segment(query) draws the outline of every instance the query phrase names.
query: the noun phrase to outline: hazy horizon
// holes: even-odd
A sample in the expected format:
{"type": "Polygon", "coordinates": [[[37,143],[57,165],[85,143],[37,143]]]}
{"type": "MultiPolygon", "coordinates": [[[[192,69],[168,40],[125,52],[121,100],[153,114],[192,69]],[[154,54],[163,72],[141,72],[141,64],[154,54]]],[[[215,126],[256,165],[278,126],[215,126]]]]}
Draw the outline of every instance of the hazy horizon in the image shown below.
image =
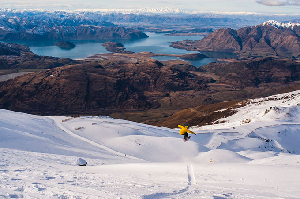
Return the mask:
{"type": "Polygon", "coordinates": [[[181,9],[187,11],[219,12],[250,12],[266,14],[299,14],[300,4],[300,0],[204,0],[200,1],[192,0],[187,0],[183,1],[177,0],[155,0],[151,1],[135,0],[112,0],[108,1],[86,0],[59,0],[61,1],[53,0],[44,0],[42,3],[38,0],[10,0],[9,2],[5,0],[0,0],[0,4],[1,8],[20,9],[35,9],[58,10],[67,10],[90,9],[132,9],[155,8],[164,8],[181,9]]]}

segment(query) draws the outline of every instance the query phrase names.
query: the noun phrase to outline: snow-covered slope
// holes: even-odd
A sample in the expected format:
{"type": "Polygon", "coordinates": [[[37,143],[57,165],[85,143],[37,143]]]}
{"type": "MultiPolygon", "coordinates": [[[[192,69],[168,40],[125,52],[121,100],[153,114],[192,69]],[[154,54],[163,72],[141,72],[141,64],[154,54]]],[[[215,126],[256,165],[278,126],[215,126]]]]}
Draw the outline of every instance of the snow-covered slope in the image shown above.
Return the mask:
{"type": "Polygon", "coordinates": [[[31,115],[4,110],[0,110],[0,197],[7,198],[182,198],[299,198],[300,192],[300,91],[293,92],[249,101],[248,105],[239,109],[235,115],[220,120],[218,124],[208,126],[191,128],[196,134],[187,142],[183,142],[182,137],[178,133],[179,129],[162,128],[123,120],[118,120],[107,117],[45,117],[31,115]],[[77,158],[82,158],[88,162],[87,167],[79,167],[76,163],[77,158]]]}
{"type": "Polygon", "coordinates": [[[295,25],[296,26],[300,26],[300,23],[290,23],[292,22],[286,23],[282,23],[274,20],[270,20],[268,21],[263,23],[263,26],[269,25],[273,26],[277,28],[288,28],[293,29],[295,25]]]}

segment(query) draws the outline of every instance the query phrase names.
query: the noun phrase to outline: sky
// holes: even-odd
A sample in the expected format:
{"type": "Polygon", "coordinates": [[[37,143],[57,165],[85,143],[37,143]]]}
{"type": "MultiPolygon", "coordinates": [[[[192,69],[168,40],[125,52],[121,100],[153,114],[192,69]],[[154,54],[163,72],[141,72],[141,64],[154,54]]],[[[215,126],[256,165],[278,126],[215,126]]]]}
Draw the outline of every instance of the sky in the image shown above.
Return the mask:
{"type": "Polygon", "coordinates": [[[22,8],[38,9],[61,10],[93,9],[130,9],[153,8],[165,8],[182,9],[186,11],[202,11],[225,12],[253,12],[270,14],[300,14],[300,0],[108,0],[51,0],[0,0],[0,7],[5,8],[24,9],[22,8]]]}

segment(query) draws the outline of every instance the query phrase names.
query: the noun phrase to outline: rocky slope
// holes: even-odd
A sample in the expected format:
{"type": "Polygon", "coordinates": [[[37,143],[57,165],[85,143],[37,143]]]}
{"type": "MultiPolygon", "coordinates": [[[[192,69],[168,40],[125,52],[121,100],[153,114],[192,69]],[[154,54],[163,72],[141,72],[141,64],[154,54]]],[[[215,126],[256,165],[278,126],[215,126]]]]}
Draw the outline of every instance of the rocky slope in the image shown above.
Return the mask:
{"type": "Polygon", "coordinates": [[[105,114],[127,110],[142,110],[161,107],[157,99],[164,97],[170,92],[190,90],[196,91],[205,88],[205,83],[209,81],[209,78],[199,77],[182,69],[175,67],[166,66],[155,60],[151,60],[143,63],[103,62],[100,65],[96,63],[87,63],[78,65],[62,67],[37,73],[25,75],[3,83],[0,87],[0,107],[7,109],[38,114],[59,114],[63,115],[68,114],[105,114]]]}
{"type": "Polygon", "coordinates": [[[223,52],[236,53],[245,58],[248,57],[263,57],[267,56],[286,57],[296,57],[300,58],[300,24],[293,24],[289,26],[284,24],[280,26],[276,25],[281,23],[274,23],[274,21],[269,21],[257,26],[247,27],[236,30],[228,28],[229,29],[219,29],[208,35],[201,40],[197,41],[188,41],[176,42],[171,45],[174,47],[179,48],[183,48],[188,50],[209,51],[218,51],[223,52]]]}
{"type": "Polygon", "coordinates": [[[177,111],[187,108],[191,108],[201,105],[214,104],[225,101],[241,100],[256,97],[260,97],[293,90],[300,88],[300,63],[293,61],[266,59],[258,61],[248,61],[229,63],[213,63],[206,66],[202,69],[196,68],[182,61],[159,62],[149,58],[142,53],[122,54],[129,57],[126,61],[114,61],[114,54],[111,55],[112,59],[106,60],[92,60],[39,72],[28,74],[0,84],[0,108],[45,115],[49,114],[56,115],[110,115],[116,118],[122,118],[135,121],[154,124],[162,118],[170,115],[177,111]]]}
{"type": "Polygon", "coordinates": [[[271,58],[266,58],[261,60],[253,61],[247,61],[228,63],[213,63],[203,66],[203,69],[207,72],[212,73],[219,76],[218,81],[221,83],[233,85],[235,88],[239,88],[243,89],[249,87],[258,87],[265,84],[272,83],[288,84],[295,81],[300,81],[300,63],[289,60],[278,60],[271,58]]]}
{"type": "Polygon", "coordinates": [[[289,60],[278,60],[269,58],[255,61],[240,61],[229,63],[212,63],[203,67],[203,71],[190,71],[200,77],[208,77],[212,78],[210,82],[206,84],[206,88],[199,91],[188,91],[180,93],[171,92],[170,95],[158,100],[161,105],[160,109],[146,111],[137,113],[113,114],[114,117],[149,123],[150,124],[168,126],[173,128],[176,123],[185,122],[195,125],[201,125],[215,121],[215,120],[233,113],[229,110],[221,113],[214,113],[216,106],[220,109],[227,109],[230,105],[235,105],[234,101],[239,101],[251,98],[262,97],[279,93],[288,92],[300,89],[299,67],[299,63],[289,60]],[[187,111],[179,114],[178,120],[174,123],[160,123],[160,119],[173,115],[175,112],[187,108],[187,111]],[[223,103],[225,101],[229,101],[229,104],[223,103]],[[199,107],[199,105],[206,105],[199,107]]]}
{"type": "MultiPolygon", "coordinates": [[[[243,106],[247,104],[247,98],[253,98],[253,96],[266,96],[263,92],[267,91],[275,94],[300,89],[300,64],[292,61],[282,60],[276,60],[269,58],[259,60],[257,61],[249,61],[230,63],[212,63],[205,66],[202,68],[208,73],[217,75],[218,81],[214,84],[230,85],[233,89],[231,93],[233,96],[226,98],[232,100],[223,102],[189,108],[175,113],[171,116],[154,123],[154,125],[165,126],[172,128],[176,128],[178,124],[183,123],[190,126],[201,126],[214,123],[217,120],[234,114],[236,108],[243,106]],[[239,92],[235,92],[234,90],[244,91],[246,98],[242,101],[236,101],[243,99],[239,92]],[[281,87],[278,91],[277,89],[281,87]]],[[[222,91],[219,87],[220,90],[215,90],[214,97],[220,99],[221,95],[226,95],[227,92],[222,91]]],[[[214,85],[210,84],[209,90],[213,90],[214,85]]]]}
{"type": "MultiPolygon", "coordinates": [[[[201,126],[211,131],[211,125],[216,124],[220,130],[234,120],[236,124],[231,126],[231,130],[235,129],[238,126],[259,121],[263,118],[265,119],[264,125],[270,126],[270,122],[277,122],[280,114],[284,119],[284,124],[287,122],[294,122],[292,118],[299,107],[299,90],[293,92],[278,94],[264,98],[250,99],[242,101],[232,101],[197,107],[183,110],[176,113],[169,117],[163,119],[154,125],[165,126],[171,128],[176,128],[178,124],[181,124],[191,126],[201,126]],[[289,106],[293,106],[293,108],[289,110],[289,106]]],[[[268,142],[273,140],[264,140],[268,142]]],[[[257,128],[261,130],[261,127],[257,128]]]]}

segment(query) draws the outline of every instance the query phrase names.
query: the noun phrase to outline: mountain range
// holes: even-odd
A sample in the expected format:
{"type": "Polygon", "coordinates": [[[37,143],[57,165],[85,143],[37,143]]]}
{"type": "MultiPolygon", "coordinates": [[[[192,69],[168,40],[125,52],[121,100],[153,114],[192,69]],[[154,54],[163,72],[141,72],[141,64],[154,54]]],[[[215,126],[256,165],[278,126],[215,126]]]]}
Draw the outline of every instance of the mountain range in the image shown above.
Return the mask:
{"type": "MultiPolygon", "coordinates": [[[[49,69],[38,73],[31,73],[0,84],[0,108],[37,114],[52,114],[56,115],[75,114],[84,114],[109,115],[113,114],[117,117],[152,123],[156,123],[156,119],[169,116],[179,110],[226,101],[239,100],[270,95],[285,91],[291,91],[299,88],[300,74],[299,62],[292,60],[279,60],[267,57],[298,57],[300,52],[299,45],[299,23],[279,23],[275,21],[269,21],[258,26],[246,27],[237,30],[228,28],[216,30],[199,41],[183,41],[174,43],[173,46],[190,50],[207,51],[222,51],[236,53],[242,58],[258,57],[260,59],[243,61],[239,60],[227,63],[211,63],[200,68],[196,68],[187,62],[177,61],[167,61],[161,62],[151,59],[151,53],[127,53],[112,55],[112,59],[102,59],[78,61],[35,55],[26,47],[19,45],[7,43],[1,43],[0,48],[0,68],[8,70],[29,69],[49,69]],[[143,117],[133,113],[139,112],[143,117]]],[[[61,34],[61,31],[42,34],[48,39],[54,39],[58,35],[72,39],[76,34],[78,40],[89,36],[96,37],[91,27],[95,27],[98,31],[102,27],[95,25],[83,25],[85,16],[78,15],[77,20],[60,12],[54,13],[56,17],[47,19],[51,21],[45,30],[57,28],[57,24],[63,25],[58,29],[65,33],[68,27],[77,32],[70,34],[61,34]],[[77,30],[82,30],[82,34],[78,34],[77,30]],[[69,25],[75,22],[74,26],[69,25]]],[[[10,23],[23,24],[20,28],[22,33],[13,31],[6,36],[19,36],[23,34],[31,35],[33,40],[38,34],[27,33],[25,28],[30,28],[27,17],[10,19],[10,23]]],[[[115,30],[126,34],[126,28],[108,25],[105,30],[115,30]]],[[[29,13],[18,13],[23,16],[29,13]]],[[[115,31],[107,31],[108,35],[115,31]]],[[[32,21],[35,23],[43,18],[32,21]]],[[[3,32],[9,30],[4,28],[3,32]]]]}
{"type": "Polygon", "coordinates": [[[274,21],[269,21],[256,26],[242,28],[237,30],[229,28],[225,29],[219,29],[211,33],[201,40],[197,41],[185,41],[173,42],[172,47],[181,48],[189,50],[206,51],[214,51],[235,53],[244,58],[251,57],[271,57],[269,56],[278,57],[300,57],[300,24],[296,23],[281,23],[274,21]]]}
{"type": "MultiPolygon", "coordinates": [[[[122,44],[115,42],[108,42],[104,44],[107,49],[117,53],[94,55],[84,60],[61,59],[53,57],[36,55],[27,47],[17,44],[0,42],[0,74],[25,69],[29,73],[0,83],[0,182],[0,198],[141,198],[145,199],[162,198],[212,198],[216,199],[233,198],[299,198],[300,171],[300,130],[300,63],[297,56],[298,44],[295,35],[299,35],[298,24],[269,21],[256,27],[246,27],[241,30],[221,29],[207,36],[206,45],[243,56],[247,60],[239,59],[223,63],[213,62],[198,68],[183,60],[158,61],[153,58],[154,54],[149,52],[135,53],[126,51],[122,44]],[[178,124],[186,126],[195,133],[188,142],[183,142],[183,136],[179,134],[178,124]],[[294,55],[293,59],[277,59],[294,55]],[[249,59],[251,55],[257,59],[249,59]]],[[[0,28],[3,33],[8,31],[11,39],[17,38],[26,40],[68,38],[82,39],[109,36],[109,32],[116,38],[125,37],[128,32],[130,38],[142,32],[109,25],[105,28],[108,32],[102,33],[99,24],[75,24],[81,20],[69,19],[61,12],[54,13],[57,17],[52,27],[35,24],[45,19],[32,19],[33,27],[28,26],[28,17],[21,22],[18,17],[9,18],[10,27],[0,28]],[[60,20],[69,21],[67,25],[58,25],[60,20]],[[76,31],[66,35],[64,31],[70,29],[76,31]]],[[[203,58],[202,54],[194,53],[179,56],[186,59],[198,59],[203,58]]]]}
{"type": "Polygon", "coordinates": [[[61,26],[72,27],[84,25],[103,26],[114,26],[114,24],[124,27],[133,28],[145,31],[164,32],[173,32],[171,31],[182,32],[193,31],[197,33],[208,32],[212,29],[216,29],[224,27],[239,28],[246,26],[250,26],[262,23],[271,19],[274,19],[278,21],[299,21],[299,17],[296,15],[265,15],[254,13],[223,13],[203,12],[199,13],[191,12],[187,12],[180,10],[173,10],[168,8],[166,9],[141,9],[136,11],[134,10],[113,10],[109,9],[91,10],[65,11],[26,10],[20,10],[0,9],[0,33],[4,30],[9,30],[20,31],[25,30],[31,32],[33,27],[37,27],[33,31],[49,32],[54,26],[58,27],[61,26]]]}
{"type": "Polygon", "coordinates": [[[130,120],[146,122],[154,124],[160,119],[171,115],[175,112],[183,109],[196,107],[201,105],[214,104],[225,101],[241,100],[256,97],[260,97],[287,91],[292,91],[299,88],[300,74],[300,64],[292,60],[278,60],[269,58],[252,61],[239,61],[228,63],[211,63],[200,68],[196,68],[187,62],[179,61],[168,61],[160,62],[149,57],[147,53],[111,54],[112,59],[104,60],[99,59],[78,61],[39,56],[29,52],[22,52],[20,56],[16,55],[12,56],[1,56],[1,69],[36,68],[49,69],[38,72],[27,74],[5,82],[0,82],[0,108],[44,115],[83,115],[87,114],[100,115],[109,115],[119,118],[125,118],[130,120]],[[116,60],[114,56],[128,58],[123,60],[116,60]]]}
{"type": "Polygon", "coordinates": [[[65,12],[56,12],[52,13],[46,12],[11,12],[2,10],[0,20],[0,40],[8,41],[17,40],[31,41],[52,40],[89,40],[112,39],[132,39],[147,38],[146,34],[139,30],[117,26],[111,23],[106,22],[102,20],[96,20],[97,16],[91,17],[84,15],[69,14],[65,12]]]}

